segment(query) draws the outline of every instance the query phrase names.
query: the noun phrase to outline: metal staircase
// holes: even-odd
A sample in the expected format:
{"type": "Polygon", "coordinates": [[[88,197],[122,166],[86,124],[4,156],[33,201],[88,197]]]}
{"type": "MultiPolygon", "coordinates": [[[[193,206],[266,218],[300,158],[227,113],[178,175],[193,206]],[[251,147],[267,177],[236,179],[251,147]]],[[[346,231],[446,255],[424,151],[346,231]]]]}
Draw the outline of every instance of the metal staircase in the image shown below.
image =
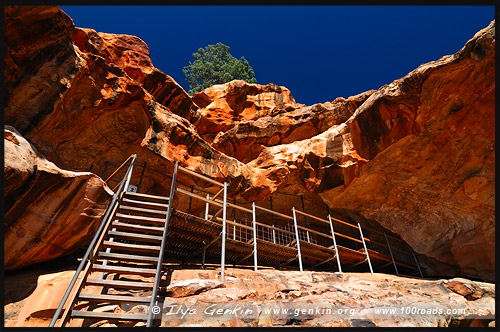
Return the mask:
{"type": "Polygon", "coordinates": [[[156,307],[157,311],[150,309],[157,305],[157,301],[168,223],[171,212],[171,199],[173,198],[178,164],[175,164],[170,196],[167,197],[128,192],[131,176],[137,155],[133,155],[119,167],[125,166],[130,160],[130,164],[94,236],[49,326],[53,327],[58,321],[60,326],[65,326],[71,318],[129,321],[145,321],[148,327],[152,326],[154,318],[161,318],[159,307],[156,307]],[[102,306],[119,303],[145,305],[144,313],[120,313],[101,311],[102,306]],[[101,293],[93,293],[88,290],[97,289],[101,289],[101,293]],[[132,279],[140,275],[139,281],[132,279]],[[63,307],[68,303],[62,315],[63,307]]]}

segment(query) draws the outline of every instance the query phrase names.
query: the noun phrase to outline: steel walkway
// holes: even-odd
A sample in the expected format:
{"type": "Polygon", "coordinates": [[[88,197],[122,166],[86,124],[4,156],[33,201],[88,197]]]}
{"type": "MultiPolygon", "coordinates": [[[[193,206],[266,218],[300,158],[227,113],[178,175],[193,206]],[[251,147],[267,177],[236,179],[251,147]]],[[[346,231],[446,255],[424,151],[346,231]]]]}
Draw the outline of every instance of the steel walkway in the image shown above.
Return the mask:
{"type": "MultiPolygon", "coordinates": [[[[160,280],[163,274],[162,266],[165,257],[185,263],[200,260],[204,269],[206,257],[220,259],[221,280],[224,281],[225,264],[252,264],[255,271],[262,265],[286,268],[295,267],[302,271],[305,265],[308,269],[324,268],[335,269],[342,274],[342,267],[353,268],[365,263],[371,273],[392,266],[397,275],[399,269],[415,270],[415,266],[394,259],[393,251],[409,254],[389,245],[388,237],[384,232],[385,244],[363,236],[361,225],[354,225],[328,215],[326,220],[292,208],[291,216],[252,204],[252,210],[228,202],[227,183],[223,184],[175,164],[169,196],[159,196],[128,191],[136,157],[132,154],[106,181],[110,180],[130,162],[123,178],[118,183],[116,192],[78,268],[51,321],[49,326],[64,326],[72,319],[104,320],[133,322],[144,321],[149,327],[162,316],[150,308],[159,305],[160,280]],[[203,197],[176,186],[177,170],[221,188],[215,195],[203,197]],[[138,313],[121,313],[102,311],[103,306],[117,303],[144,306],[138,313]],[[329,234],[297,224],[297,213],[329,226],[329,234]],[[238,219],[228,220],[227,214],[229,207],[252,216],[251,224],[238,219]],[[334,231],[334,222],[359,231],[360,239],[334,231]],[[204,217],[191,214],[191,202],[194,198],[206,204],[204,217]],[[265,218],[257,221],[257,211],[281,219],[284,226],[269,225],[265,218]],[[173,208],[176,199],[186,199],[190,200],[188,213],[173,208]],[[363,245],[361,249],[356,250],[337,243],[339,239],[363,245]],[[367,248],[367,243],[387,247],[389,255],[367,248]]],[[[423,277],[415,255],[411,252],[419,273],[423,277]]]]}

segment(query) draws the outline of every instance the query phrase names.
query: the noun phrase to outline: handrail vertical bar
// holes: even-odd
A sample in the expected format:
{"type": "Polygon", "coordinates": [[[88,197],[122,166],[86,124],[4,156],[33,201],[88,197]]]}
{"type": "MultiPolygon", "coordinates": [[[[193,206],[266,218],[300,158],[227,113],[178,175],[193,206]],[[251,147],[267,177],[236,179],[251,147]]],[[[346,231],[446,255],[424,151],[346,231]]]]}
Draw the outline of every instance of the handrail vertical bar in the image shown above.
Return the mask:
{"type": "MultiPolygon", "coordinates": [[[[60,315],[67,300],[77,280],[80,273],[85,265],[86,265],[91,253],[107,222],[121,193],[123,186],[125,182],[122,179],[119,189],[115,193],[110,204],[107,209],[96,232],[83,257],[81,262],[78,267],[64,295],[49,324],[49,327],[54,327],[55,324],[60,315]]],[[[134,153],[131,164],[128,171],[133,169],[136,157],[134,153]]]]}
{"type": "Polygon", "coordinates": [[[253,242],[254,251],[253,249],[254,261],[254,271],[257,271],[257,241],[256,222],[256,217],[255,206],[255,202],[252,203],[253,217],[253,242]]]}
{"type": "Polygon", "coordinates": [[[300,271],[303,271],[302,259],[301,257],[300,246],[300,242],[297,225],[295,208],[293,206],[292,208],[294,223],[295,233],[296,237],[296,241],[298,253],[297,253],[299,260],[299,267],[300,271]]]}
{"type": "Polygon", "coordinates": [[[224,186],[223,209],[223,221],[222,236],[222,240],[221,261],[221,279],[222,283],[224,281],[225,261],[225,254],[226,234],[226,211],[227,191],[227,184],[228,183],[224,182],[224,186]]]}
{"type": "Polygon", "coordinates": [[[330,214],[329,213],[328,217],[330,225],[332,236],[335,252],[335,254],[339,270],[340,273],[342,273],[341,265],[336,242],[334,230],[333,225],[330,214]]]}
{"type": "Polygon", "coordinates": [[[385,232],[383,232],[388,249],[390,254],[393,265],[395,269],[396,275],[400,275],[399,274],[394,257],[387,237],[385,232]]]}
{"type": "Polygon", "coordinates": [[[157,294],[161,277],[161,271],[164,255],[166,238],[167,236],[168,224],[171,214],[175,189],[177,173],[178,166],[178,162],[175,162],[174,170],[172,178],[169,200],[167,211],[166,219],[163,231],[162,241],[161,243],[156,272],[152,293],[149,309],[147,323],[147,327],[151,327],[153,318],[153,311],[152,309],[156,301],[157,294]]]}
{"type": "Polygon", "coordinates": [[[422,278],[424,277],[420,267],[419,263],[415,254],[413,250],[412,249],[412,254],[415,261],[417,265],[418,270],[422,278]]]}
{"type": "Polygon", "coordinates": [[[360,232],[362,241],[366,255],[367,259],[371,274],[373,274],[373,271],[371,263],[369,256],[369,255],[364,238],[360,224],[358,222],[358,227],[360,232]]]}

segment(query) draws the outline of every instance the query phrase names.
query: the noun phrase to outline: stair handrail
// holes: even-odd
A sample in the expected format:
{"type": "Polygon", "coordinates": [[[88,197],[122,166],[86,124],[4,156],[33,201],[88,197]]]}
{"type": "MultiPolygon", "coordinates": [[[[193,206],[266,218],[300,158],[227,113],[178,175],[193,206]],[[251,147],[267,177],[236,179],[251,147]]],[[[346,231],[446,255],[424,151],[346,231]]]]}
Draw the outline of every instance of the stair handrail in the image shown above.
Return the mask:
{"type": "MultiPolygon", "coordinates": [[[[53,327],[58,319],[69,296],[77,280],[80,273],[83,269],[90,257],[90,255],[94,248],[98,239],[103,232],[106,224],[111,215],[111,213],[116,205],[128,188],[123,185],[130,183],[131,176],[137,155],[133,153],[127,160],[132,159],[125,176],[120,183],[120,187],[115,193],[110,204],[103,217],[100,224],[79,265],[59,305],[50,322],[49,327],[53,327]]],[[[70,304],[71,307],[75,301],[76,294],[81,290],[77,289],[70,304]]],[[[65,321],[64,320],[60,326],[64,325],[65,321]]],[[[81,277],[85,279],[85,276],[81,277]]],[[[79,289],[82,285],[81,283],[79,289]]]]}
{"type": "Polygon", "coordinates": [[[136,154],[133,154],[124,161],[109,177],[103,181],[106,183],[116,175],[120,169],[122,169],[133,156],[136,156],[136,154]]]}
{"type": "MultiPolygon", "coordinates": [[[[153,318],[153,307],[155,304],[156,299],[159,286],[159,282],[161,278],[161,270],[163,262],[168,226],[169,219],[170,219],[175,191],[177,172],[179,166],[177,160],[175,163],[172,179],[169,199],[166,217],[165,224],[163,232],[162,239],[157,267],[151,299],[149,309],[147,323],[146,327],[151,327],[153,318]]],[[[158,311],[156,314],[161,313],[161,308],[159,313],[158,311]]]]}

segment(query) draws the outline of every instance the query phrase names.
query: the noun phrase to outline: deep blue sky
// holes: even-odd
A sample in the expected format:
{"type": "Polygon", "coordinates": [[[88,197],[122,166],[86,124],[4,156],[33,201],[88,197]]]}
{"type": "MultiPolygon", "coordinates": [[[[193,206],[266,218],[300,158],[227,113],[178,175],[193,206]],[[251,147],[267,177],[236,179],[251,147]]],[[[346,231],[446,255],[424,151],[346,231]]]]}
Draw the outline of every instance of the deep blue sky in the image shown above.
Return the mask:
{"type": "Polygon", "coordinates": [[[372,89],[376,89],[401,77],[422,64],[456,52],[478,31],[488,25],[495,18],[495,8],[491,6],[98,6],[61,6],[78,27],[92,28],[99,32],[126,34],[138,36],[148,44],[154,66],[171,76],[186,90],[190,90],[181,69],[193,60],[192,55],[198,48],[221,42],[231,47],[231,54],[237,58],[244,56],[253,68],[258,84],[274,83],[289,88],[297,102],[309,105],[333,100],[337,97],[348,97],[372,89]]]}

